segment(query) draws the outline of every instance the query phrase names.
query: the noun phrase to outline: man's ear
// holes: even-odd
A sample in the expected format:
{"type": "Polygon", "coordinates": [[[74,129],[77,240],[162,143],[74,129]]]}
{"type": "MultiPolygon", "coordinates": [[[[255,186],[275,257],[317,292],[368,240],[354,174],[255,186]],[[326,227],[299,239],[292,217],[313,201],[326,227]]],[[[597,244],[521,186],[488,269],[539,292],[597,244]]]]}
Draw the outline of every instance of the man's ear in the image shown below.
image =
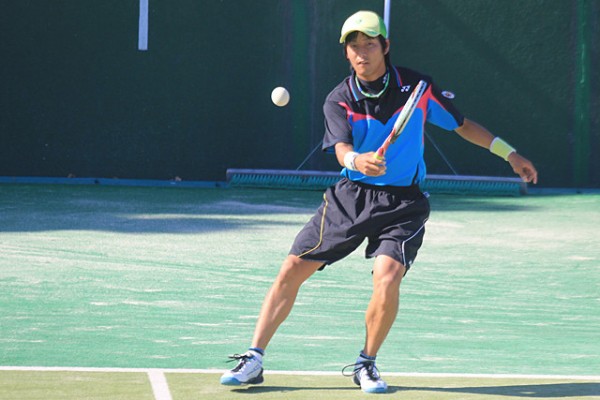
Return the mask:
{"type": "Polygon", "coordinates": [[[385,44],[386,42],[386,46],[384,50],[384,55],[388,54],[388,53],[390,49],[390,43],[389,39],[386,39],[385,44]]]}

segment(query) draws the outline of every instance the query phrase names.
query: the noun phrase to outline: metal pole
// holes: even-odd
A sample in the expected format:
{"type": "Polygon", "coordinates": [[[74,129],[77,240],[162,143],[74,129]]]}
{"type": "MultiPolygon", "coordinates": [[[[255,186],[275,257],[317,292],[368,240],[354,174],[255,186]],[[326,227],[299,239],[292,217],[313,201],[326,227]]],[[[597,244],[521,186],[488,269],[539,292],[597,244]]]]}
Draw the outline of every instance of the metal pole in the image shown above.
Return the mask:
{"type": "Polygon", "coordinates": [[[589,20],[591,13],[590,0],[576,0],[577,28],[577,45],[575,61],[576,66],[575,70],[576,78],[575,86],[574,117],[575,122],[574,143],[574,185],[580,187],[589,184],[589,172],[591,152],[590,127],[590,106],[591,48],[591,32],[589,20]]]}
{"type": "Polygon", "coordinates": [[[390,29],[389,20],[390,16],[391,0],[384,0],[384,22],[388,33],[388,37],[389,37],[390,29]]]}

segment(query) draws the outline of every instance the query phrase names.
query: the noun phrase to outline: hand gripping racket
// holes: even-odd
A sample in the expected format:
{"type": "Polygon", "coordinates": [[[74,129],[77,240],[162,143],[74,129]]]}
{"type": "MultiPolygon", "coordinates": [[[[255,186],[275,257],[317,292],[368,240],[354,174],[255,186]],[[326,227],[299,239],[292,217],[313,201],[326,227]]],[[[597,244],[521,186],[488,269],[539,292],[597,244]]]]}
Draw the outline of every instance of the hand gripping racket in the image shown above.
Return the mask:
{"type": "Polygon", "coordinates": [[[375,155],[376,159],[382,160],[389,146],[395,142],[406,126],[416,108],[419,101],[425,91],[427,84],[424,80],[420,80],[402,109],[393,127],[391,132],[382,145],[377,151],[375,155]]]}

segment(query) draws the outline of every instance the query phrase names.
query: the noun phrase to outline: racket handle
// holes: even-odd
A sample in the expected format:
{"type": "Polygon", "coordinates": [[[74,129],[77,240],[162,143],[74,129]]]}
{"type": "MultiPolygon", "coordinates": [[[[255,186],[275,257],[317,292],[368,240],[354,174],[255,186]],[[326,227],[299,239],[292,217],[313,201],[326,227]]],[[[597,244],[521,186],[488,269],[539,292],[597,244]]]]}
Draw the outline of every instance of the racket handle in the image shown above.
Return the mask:
{"type": "Polygon", "coordinates": [[[383,160],[384,158],[385,150],[383,146],[379,148],[375,154],[375,156],[374,157],[379,160],[383,160]]]}

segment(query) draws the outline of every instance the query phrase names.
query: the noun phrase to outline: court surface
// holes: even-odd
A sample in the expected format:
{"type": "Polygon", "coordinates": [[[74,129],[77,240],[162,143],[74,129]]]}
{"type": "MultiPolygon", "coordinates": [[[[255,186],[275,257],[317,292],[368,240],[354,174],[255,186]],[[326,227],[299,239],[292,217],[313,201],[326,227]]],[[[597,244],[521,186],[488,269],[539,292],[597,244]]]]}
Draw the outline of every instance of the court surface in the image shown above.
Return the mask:
{"type": "MultiPolygon", "coordinates": [[[[219,372],[230,367],[226,355],[246,351],[262,299],[295,235],[320,203],[322,193],[297,191],[0,184],[0,399],[153,398],[365,398],[339,371],[354,360],[363,342],[364,311],[370,297],[370,262],[362,257],[363,248],[312,277],[301,289],[295,308],[270,345],[265,359],[266,381],[262,387],[233,389],[218,385],[219,372]]],[[[432,210],[424,245],[402,285],[400,314],[378,358],[378,366],[391,387],[390,397],[418,399],[600,398],[600,194],[554,194],[511,198],[431,196],[432,210]]]]}

